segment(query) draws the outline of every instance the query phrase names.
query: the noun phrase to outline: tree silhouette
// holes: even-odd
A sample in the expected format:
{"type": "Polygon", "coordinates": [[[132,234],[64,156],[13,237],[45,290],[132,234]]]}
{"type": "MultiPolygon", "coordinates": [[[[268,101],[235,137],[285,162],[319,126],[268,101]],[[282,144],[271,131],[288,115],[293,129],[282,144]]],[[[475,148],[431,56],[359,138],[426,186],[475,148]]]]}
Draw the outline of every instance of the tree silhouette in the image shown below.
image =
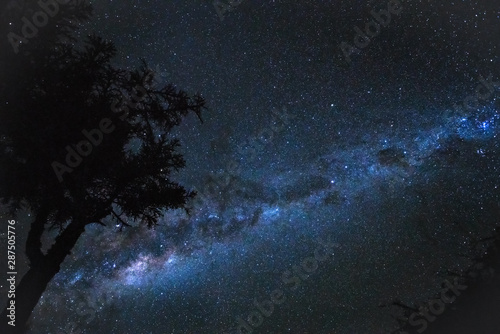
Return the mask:
{"type": "MultiPolygon", "coordinates": [[[[17,44],[17,53],[11,39],[3,39],[0,45],[4,51],[0,57],[1,72],[0,147],[0,197],[13,213],[22,208],[29,210],[34,217],[27,237],[26,254],[29,260],[29,269],[16,288],[16,328],[7,325],[7,308],[2,311],[0,332],[23,332],[32,311],[52,278],[59,272],[60,266],[88,225],[96,223],[103,225],[111,219],[122,227],[134,222],[153,227],[166,209],[185,208],[186,202],[196,194],[172,180],[172,174],[185,166],[184,158],[177,150],[180,144],[170,133],[192,111],[200,118],[206,102],[198,95],[191,96],[169,84],[161,88],[152,84],[154,75],[143,61],[139,69],[131,71],[119,69],[110,64],[116,53],[114,45],[93,34],[80,43],[71,36],[77,24],[90,18],[92,8],[84,1],[73,1],[64,6],[60,5],[57,13],[26,42],[17,44]],[[46,230],[59,229],[58,235],[46,252],[42,251],[42,236],[46,230]]],[[[5,18],[21,27],[23,17],[37,9],[34,3],[31,12],[28,5],[3,14],[0,33],[5,36],[13,30],[5,18]]]]}

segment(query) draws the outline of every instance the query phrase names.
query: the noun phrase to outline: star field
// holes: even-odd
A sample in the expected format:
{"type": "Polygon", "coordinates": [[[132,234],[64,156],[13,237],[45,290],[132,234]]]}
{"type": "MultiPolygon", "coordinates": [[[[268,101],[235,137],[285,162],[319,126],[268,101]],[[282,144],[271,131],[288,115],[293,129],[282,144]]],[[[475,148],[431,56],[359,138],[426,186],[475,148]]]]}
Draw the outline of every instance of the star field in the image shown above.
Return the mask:
{"type": "Polygon", "coordinates": [[[473,258],[485,250],[473,248],[475,241],[489,234],[498,223],[499,202],[500,78],[498,71],[500,11],[496,1],[401,1],[402,11],[347,64],[342,62],[341,42],[353,43],[354,27],[362,27],[373,18],[369,11],[387,8],[387,1],[243,1],[220,20],[211,1],[95,1],[95,18],[79,32],[96,31],[115,42],[120,54],[115,64],[134,69],[142,56],[157,74],[158,83],[172,82],[190,93],[199,92],[209,101],[203,124],[193,117],[177,129],[187,166],[175,178],[199,193],[189,212],[167,211],[156,229],[91,226],[48,288],[32,317],[34,333],[237,333],[238,318],[246,320],[255,309],[254,300],[267,300],[277,288],[286,299],[254,329],[254,333],[391,333],[398,325],[393,316],[402,314],[396,307],[379,307],[395,300],[418,305],[438,292],[448,270],[465,271],[473,258]],[[332,244],[326,261],[319,261],[312,273],[299,272],[302,262],[324,243],[332,244]],[[477,86],[491,75],[491,81],[480,92],[490,92],[472,108],[462,107],[468,96],[475,96],[477,86]],[[295,285],[285,278],[294,275],[301,278],[295,285]]]}

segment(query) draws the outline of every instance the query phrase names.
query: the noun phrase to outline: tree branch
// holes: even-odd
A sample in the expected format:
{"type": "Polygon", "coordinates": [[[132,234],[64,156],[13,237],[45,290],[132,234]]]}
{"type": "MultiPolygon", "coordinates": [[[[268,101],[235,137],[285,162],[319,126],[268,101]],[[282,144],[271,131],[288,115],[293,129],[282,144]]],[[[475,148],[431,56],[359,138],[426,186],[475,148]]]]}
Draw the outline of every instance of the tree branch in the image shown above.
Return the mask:
{"type": "Polygon", "coordinates": [[[111,211],[112,213],[115,217],[121,224],[120,231],[122,230],[123,226],[127,226],[130,227],[131,225],[126,222],[113,210],[111,211]]]}

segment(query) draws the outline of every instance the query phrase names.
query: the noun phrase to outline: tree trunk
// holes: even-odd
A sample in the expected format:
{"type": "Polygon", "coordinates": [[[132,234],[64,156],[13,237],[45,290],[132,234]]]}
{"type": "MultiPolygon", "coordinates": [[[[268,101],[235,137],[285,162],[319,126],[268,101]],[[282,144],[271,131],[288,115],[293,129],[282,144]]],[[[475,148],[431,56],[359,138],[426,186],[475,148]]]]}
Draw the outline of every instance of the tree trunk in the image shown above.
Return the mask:
{"type": "Polygon", "coordinates": [[[42,236],[45,230],[45,225],[48,219],[49,211],[46,206],[42,206],[31,225],[27,238],[25,248],[26,254],[30,263],[30,267],[34,267],[35,265],[40,264],[43,260],[44,255],[42,252],[42,236]]]}
{"type": "Polygon", "coordinates": [[[70,252],[85,229],[85,224],[77,221],[72,221],[56,239],[54,244],[38,263],[31,263],[30,269],[22,278],[16,289],[14,301],[15,299],[15,328],[7,323],[11,320],[7,316],[9,311],[7,310],[8,304],[4,309],[1,315],[0,333],[13,334],[23,333],[26,329],[26,325],[31,314],[45,290],[48,284],[59,271],[61,265],[65,258],[70,252]]]}

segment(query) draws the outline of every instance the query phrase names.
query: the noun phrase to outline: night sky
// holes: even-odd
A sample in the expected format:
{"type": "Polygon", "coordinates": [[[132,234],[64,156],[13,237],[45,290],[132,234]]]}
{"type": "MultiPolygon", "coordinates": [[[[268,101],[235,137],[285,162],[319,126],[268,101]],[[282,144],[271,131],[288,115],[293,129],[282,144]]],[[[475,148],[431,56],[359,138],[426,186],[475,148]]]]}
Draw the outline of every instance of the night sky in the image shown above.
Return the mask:
{"type": "Polygon", "coordinates": [[[220,17],[211,0],[167,1],[109,0],[96,2],[94,19],[79,31],[80,37],[93,30],[115,43],[119,51],[114,65],[131,69],[139,66],[142,57],[157,75],[157,84],[171,82],[191,94],[199,91],[209,104],[202,124],[193,116],[175,131],[181,142],[187,165],[175,178],[200,194],[191,205],[191,216],[180,210],[167,212],[156,229],[90,226],[32,314],[33,333],[251,333],[339,334],[348,333],[390,333],[398,327],[395,318],[404,310],[390,305],[395,299],[407,305],[418,305],[437,295],[448,271],[463,272],[486,250],[473,242],[489,235],[498,222],[500,186],[500,75],[499,71],[500,1],[409,1],[341,1],[335,0],[299,1],[243,0],[220,17]],[[355,31],[375,19],[371,13],[389,9],[394,9],[390,19],[379,25],[380,31],[346,61],[340,45],[355,47],[355,31]],[[266,316],[255,306],[275,297],[280,300],[266,316]]]}

